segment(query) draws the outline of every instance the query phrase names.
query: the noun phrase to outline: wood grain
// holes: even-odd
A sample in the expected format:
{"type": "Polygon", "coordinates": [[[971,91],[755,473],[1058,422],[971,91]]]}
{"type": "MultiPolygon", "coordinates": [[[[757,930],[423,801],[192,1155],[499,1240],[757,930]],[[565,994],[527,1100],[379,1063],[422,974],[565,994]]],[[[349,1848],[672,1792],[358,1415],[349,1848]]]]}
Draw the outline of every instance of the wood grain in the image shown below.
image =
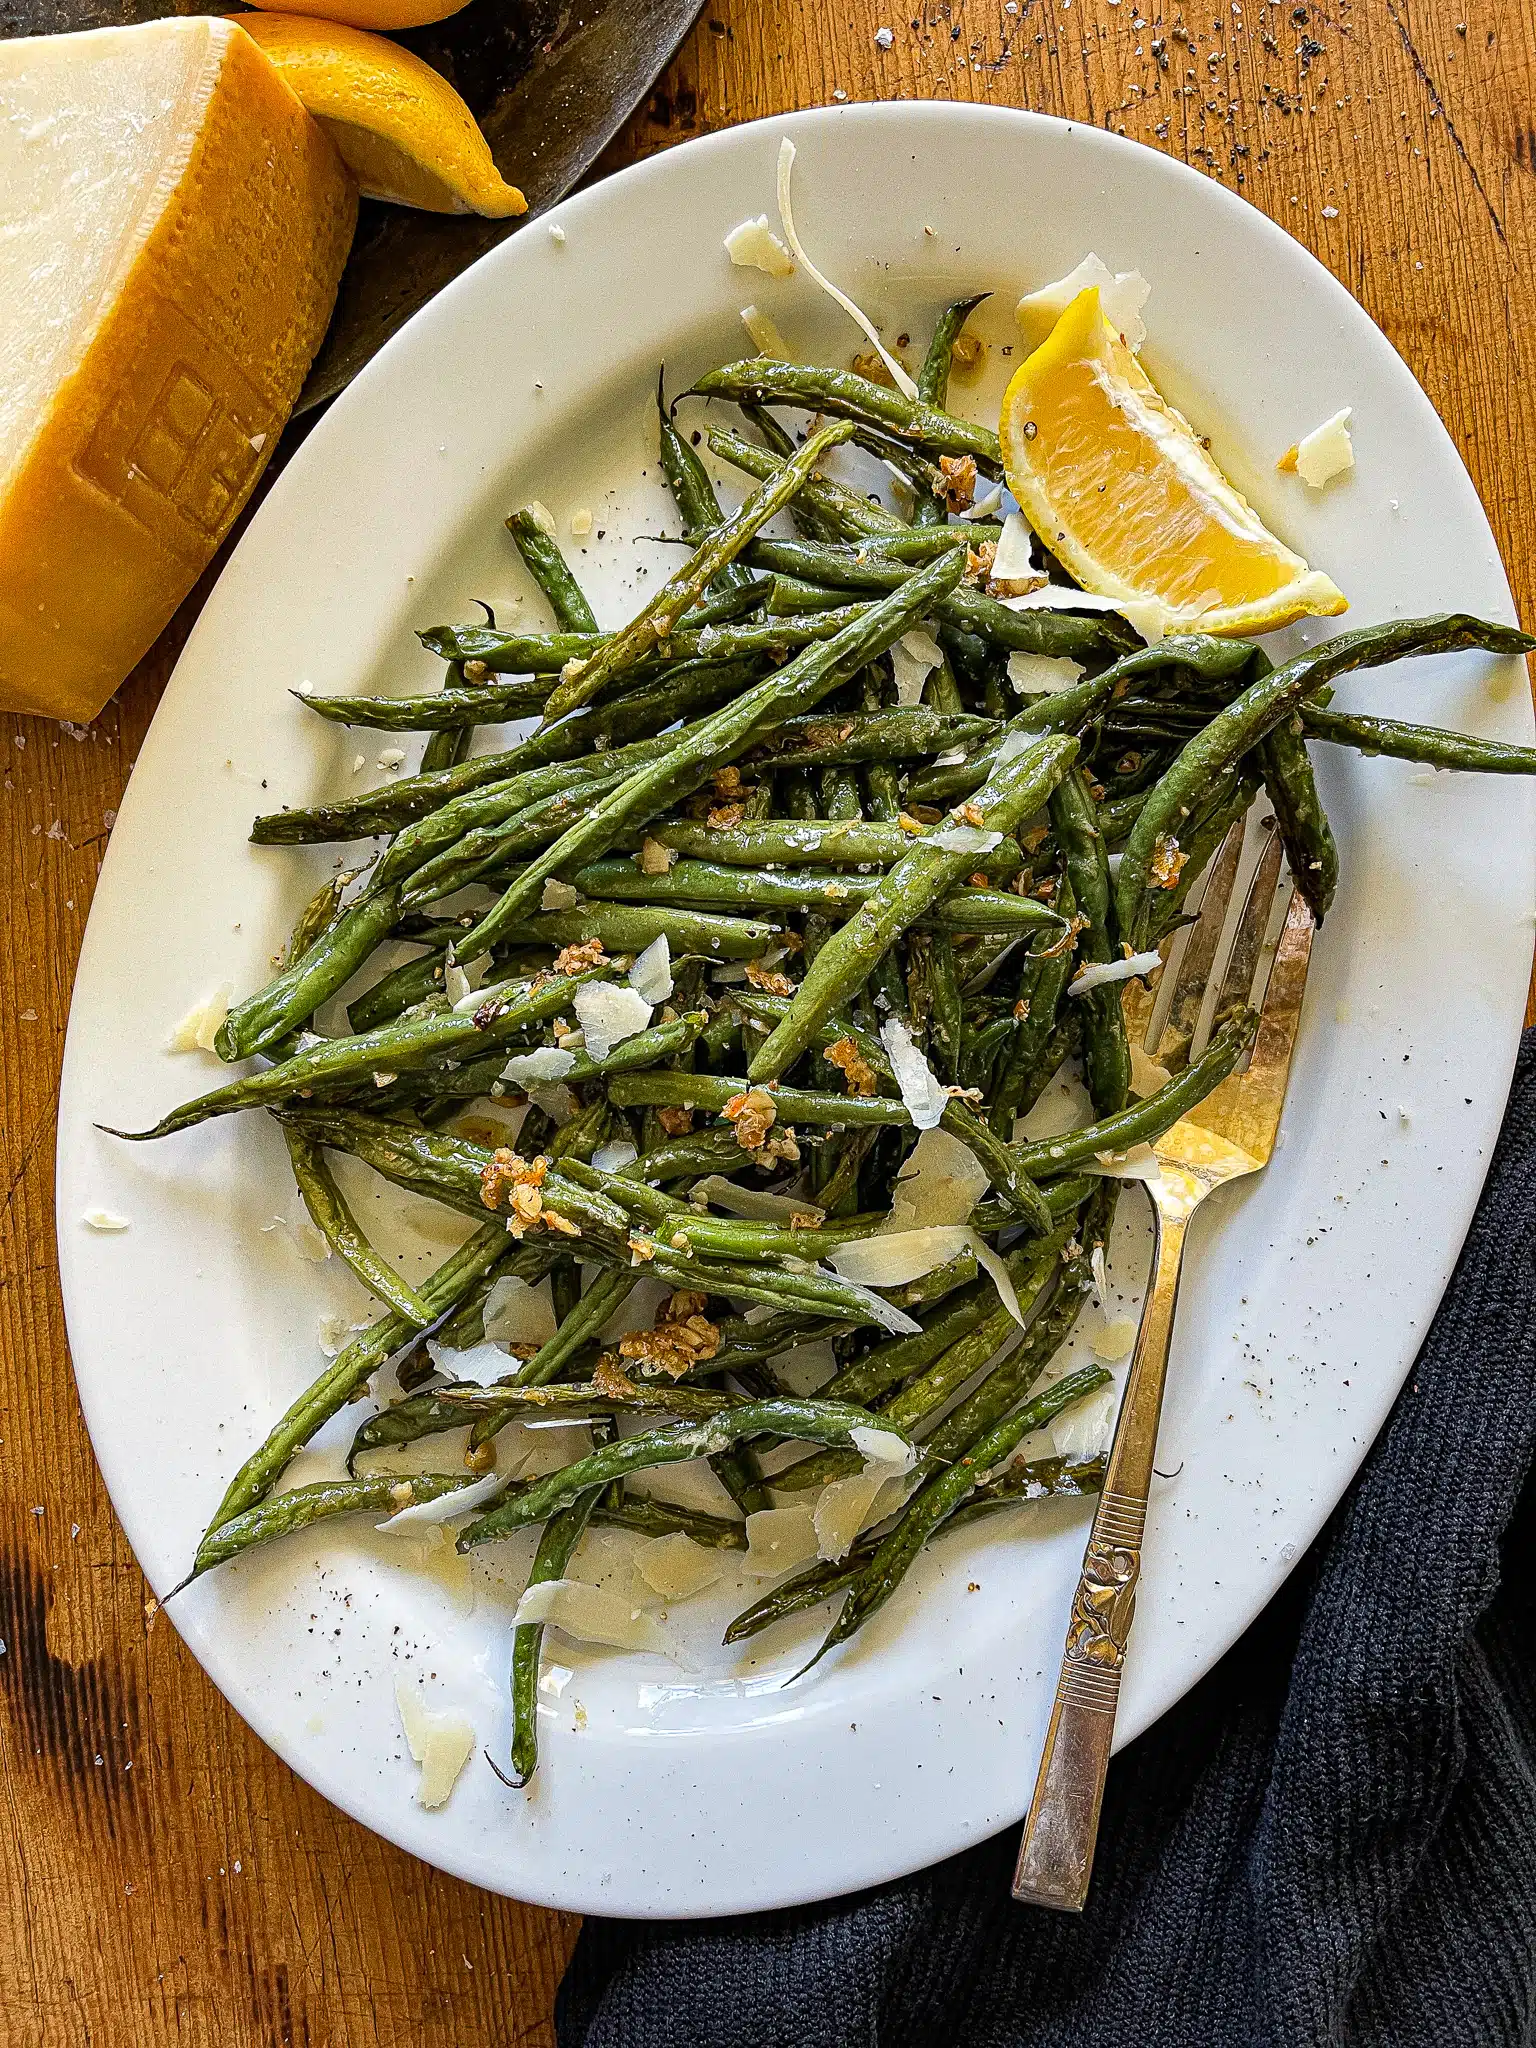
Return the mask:
{"type": "MultiPolygon", "coordinates": [[[[0,957],[4,1196],[0,1271],[0,2039],[19,2048],[88,2042],[318,2048],[507,2048],[552,2042],[551,2002],[575,1922],[484,1895],[426,1870],[329,1808],[256,1741],[216,1694],[166,1624],[146,1633],[143,1582],[111,1515],[77,1411],[58,1299],[51,1198],[56,1092],[71,978],[98,865],[131,763],[200,595],[196,592],[165,639],[90,731],[0,719],[0,806],[6,922],[0,957]]],[[[1162,13],[1121,0],[927,0],[919,12],[878,0],[717,0],[604,169],[726,124],[839,99],[938,97],[1031,107],[1101,124],[1177,155],[1238,190],[1305,242],[1358,296],[1415,370],[1467,462],[1494,525],[1522,616],[1536,618],[1536,366],[1528,314],[1536,173],[1536,0],[1332,0],[1324,7],[1228,0],[1162,13]]],[[[987,194],[1027,218],[1031,194],[987,194]]]]}

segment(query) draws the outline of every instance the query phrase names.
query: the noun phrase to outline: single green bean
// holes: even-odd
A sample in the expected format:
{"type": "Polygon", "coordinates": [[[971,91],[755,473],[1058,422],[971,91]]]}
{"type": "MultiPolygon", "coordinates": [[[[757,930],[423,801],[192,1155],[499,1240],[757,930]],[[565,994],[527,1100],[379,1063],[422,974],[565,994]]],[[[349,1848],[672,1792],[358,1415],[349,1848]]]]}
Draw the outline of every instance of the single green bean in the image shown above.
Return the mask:
{"type": "Polygon", "coordinates": [[[1233,1069],[1252,1042],[1258,1023],[1254,1012],[1241,1009],[1229,1017],[1213,1035],[1205,1051],[1176,1078],[1119,1113],[1060,1136],[1014,1145],[1011,1149],[1018,1169],[1038,1179],[1059,1175],[1091,1163],[1100,1153],[1118,1153],[1159,1138],[1187,1111],[1196,1107],[1233,1069]]]}
{"type": "Polygon", "coordinates": [[[528,571],[549,603],[559,630],[589,633],[598,631],[597,620],[561,550],[557,540],[531,506],[520,508],[504,522],[528,571]]]}
{"type": "Polygon", "coordinates": [[[318,1146],[292,1128],[283,1129],[293,1174],[307,1213],[328,1244],[375,1298],[407,1321],[425,1329],[437,1316],[410,1284],[387,1263],[356,1222],[318,1146]]]}
{"type": "MultiPolygon", "coordinates": [[[[1119,956],[1114,941],[1112,894],[1105,845],[1085,775],[1079,770],[1062,779],[1050,797],[1050,816],[1078,913],[1084,921],[1076,942],[1083,961],[1107,965],[1119,956]]],[[[1084,1012],[1082,1027],[1085,1077],[1096,1116],[1105,1117],[1124,1109],[1129,1093],[1131,1062],[1118,984],[1101,984],[1080,997],[1084,1012]]]]}
{"type": "Polygon", "coordinates": [[[1433,727],[1381,717],[1337,713],[1304,701],[1300,711],[1306,735],[1355,749],[1365,755],[1388,755],[1440,769],[1501,774],[1536,774],[1536,748],[1486,740],[1433,727]]]}
{"type": "Polygon", "coordinates": [[[329,1480],[302,1486],[262,1501],[221,1523],[201,1546],[192,1577],[264,1543],[339,1516],[363,1512],[394,1514],[410,1506],[429,1502],[473,1484],[474,1475],[426,1473],[410,1475],[383,1473],[361,1479],[329,1480]]]}
{"type": "MultiPolygon", "coordinates": [[[[537,1765],[537,1696],[543,1634],[542,1623],[520,1623],[514,1628],[511,1675],[513,1730],[510,1755],[513,1787],[528,1784],[537,1765]]],[[[527,1583],[528,1587],[560,1579],[597,1506],[600,1490],[594,1488],[577,1497],[551,1517],[543,1529],[527,1583]]]]}
{"type": "Polygon", "coordinates": [[[852,373],[754,357],[721,367],[700,378],[687,395],[724,398],[758,406],[787,405],[877,428],[892,428],[911,446],[931,454],[972,455],[988,474],[1001,475],[1001,457],[997,433],[852,373]]]}

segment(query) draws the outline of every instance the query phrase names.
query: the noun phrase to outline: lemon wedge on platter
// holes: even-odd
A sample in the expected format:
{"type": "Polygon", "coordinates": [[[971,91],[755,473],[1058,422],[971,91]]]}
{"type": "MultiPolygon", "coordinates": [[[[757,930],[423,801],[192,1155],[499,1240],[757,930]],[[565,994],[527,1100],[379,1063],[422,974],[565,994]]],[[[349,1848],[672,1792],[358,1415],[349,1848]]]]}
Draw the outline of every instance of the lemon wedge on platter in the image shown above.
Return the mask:
{"type": "Polygon", "coordinates": [[[255,41],[299,100],[324,128],[365,196],[436,212],[506,217],[527,211],[523,194],[503,180],[469,108],[445,78],[409,51],[383,37],[333,21],[277,12],[254,12],[240,16],[240,28],[255,41]]]}
{"type": "Polygon", "coordinates": [[[1275,537],[1222,473],[1187,421],[1167,403],[1101,311],[1097,287],[1077,293],[1049,334],[1017,370],[1004,395],[999,430],[1007,483],[1039,537],[1088,591],[1137,605],[1161,621],[1163,631],[1247,635],[1273,631],[1309,614],[1335,615],[1348,607],[1338,587],[1275,537]]]}

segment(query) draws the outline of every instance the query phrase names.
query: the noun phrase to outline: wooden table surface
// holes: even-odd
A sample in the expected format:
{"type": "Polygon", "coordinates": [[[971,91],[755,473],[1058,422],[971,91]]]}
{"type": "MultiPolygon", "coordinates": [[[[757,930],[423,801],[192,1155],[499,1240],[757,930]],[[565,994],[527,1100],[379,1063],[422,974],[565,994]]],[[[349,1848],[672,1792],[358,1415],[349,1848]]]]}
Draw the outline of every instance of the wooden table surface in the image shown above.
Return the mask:
{"type": "MultiPolygon", "coordinates": [[[[51,1190],[57,1084],[74,963],[115,805],[197,601],[199,594],[90,731],[0,718],[7,939],[0,964],[5,1179],[0,1324],[0,2039],[15,2048],[61,2044],[463,2048],[550,2043],[552,1996],[577,1923],[443,1879],[329,1808],[248,1732],[165,1625],[145,1630],[145,1585],[110,1510],[75,1403],[57,1282],[51,1190]]],[[[1417,374],[1463,455],[1488,509],[1523,619],[1536,619],[1536,368],[1530,270],[1536,251],[1536,0],[1207,0],[1163,13],[1130,0],[921,0],[732,0],[716,0],[605,168],[738,121],[835,101],[933,97],[1026,107],[1107,125],[1233,186],[1310,247],[1365,305],[1417,374]]],[[[1034,198],[1017,194],[1021,227],[1034,198]]]]}

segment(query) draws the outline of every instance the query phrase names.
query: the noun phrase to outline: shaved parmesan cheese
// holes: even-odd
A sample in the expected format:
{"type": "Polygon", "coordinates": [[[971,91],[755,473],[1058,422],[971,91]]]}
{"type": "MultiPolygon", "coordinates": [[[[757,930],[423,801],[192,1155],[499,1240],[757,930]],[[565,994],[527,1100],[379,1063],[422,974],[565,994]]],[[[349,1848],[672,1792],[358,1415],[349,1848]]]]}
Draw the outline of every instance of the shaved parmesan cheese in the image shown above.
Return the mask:
{"type": "Polygon", "coordinates": [[[738,1185],[720,1175],[711,1174],[695,1184],[690,1198],[701,1206],[708,1204],[740,1217],[768,1222],[787,1223],[796,1218],[806,1218],[817,1224],[824,1220],[824,1211],[809,1200],[738,1185]]]}
{"type": "Polygon", "coordinates": [[[551,876],[544,881],[540,904],[541,911],[562,911],[575,907],[581,899],[578,891],[570,884],[551,876]]]}
{"type": "Polygon", "coordinates": [[[883,1230],[864,1238],[853,1239],[828,1251],[825,1257],[839,1277],[865,1287],[892,1289],[927,1275],[957,1255],[970,1242],[970,1233],[965,1226],[950,1225],[901,1230],[883,1230]]]}
{"type": "Polygon", "coordinates": [[[886,350],[873,324],[855,303],[824,276],[809,259],[797,234],[792,212],[791,183],[796,151],[794,143],[786,136],[780,142],[777,169],[777,200],[785,241],[807,275],[851,317],[880,355],[899,390],[911,401],[920,399],[917,386],[897,359],[886,350]]]}
{"type": "Polygon", "coordinates": [[[1052,657],[1015,649],[1008,657],[1008,673],[1010,685],[1022,695],[1050,694],[1075,684],[1085,672],[1081,665],[1067,657],[1052,657]]]}
{"type": "Polygon", "coordinates": [[[422,1703],[418,1689],[402,1678],[396,1682],[396,1701],[411,1758],[422,1768],[416,1792],[417,1804],[432,1810],[445,1804],[475,1744],[474,1728],[462,1713],[429,1711],[422,1703]]]}
{"type": "Polygon", "coordinates": [[[898,706],[909,707],[919,705],[928,675],[943,665],[944,657],[939,645],[929,632],[920,628],[907,632],[889,648],[898,706]]]}
{"type": "Polygon", "coordinates": [[[921,1052],[917,1048],[904,1021],[894,1015],[883,1022],[880,1033],[904,1104],[915,1126],[921,1131],[937,1126],[948,1099],[947,1091],[938,1081],[921,1052]]]}
{"type": "MultiPolygon", "coordinates": [[[[487,1341],[458,1350],[429,1339],[426,1348],[437,1370],[456,1383],[489,1386],[515,1370],[517,1362],[495,1342],[487,1341]]],[[[466,1423],[473,1418],[466,1416],[466,1423]]]]}
{"type": "Polygon", "coordinates": [[[1154,1093],[1173,1078],[1166,1067],[1148,1056],[1141,1045],[1133,1041],[1130,1046],[1130,1089],[1135,1095],[1144,1098],[1154,1093]]]}
{"type": "Polygon", "coordinates": [[[579,1641],[632,1650],[664,1650],[667,1644],[665,1633],[653,1617],[611,1591],[576,1579],[558,1579],[531,1585],[523,1593],[514,1616],[514,1625],[534,1624],[552,1626],[579,1641]]]}
{"type": "Polygon", "coordinates": [[[576,1055],[569,1050],[553,1047],[542,1047],[530,1052],[516,1055],[509,1059],[502,1070],[502,1078],[523,1087],[562,1079],[576,1065],[576,1055]]]}
{"type": "Polygon", "coordinates": [[[573,999],[573,1007],[585,1035],[586,1049],[595,1059],[604,1060],[615,1045],[647,1028],[651,1022],[652,1006],[632,987],[594,981],[578,988],[573,999]]]}
{"type": "Polygon", "coordinates": [[[741,222],[724,237],[724,248],[734,266],[754,267],[773,277],[784,278],[793,274],[795,266],[789,251],[771,229],[767,215],[741,222]]]}
{"type": "Polygon", "coordinates": [[[1107,1263],[1104,1244],[1100,1242],[1094,1245],[1090,1257],[1090,1267],[1093,1290],[1097,1304],[1102,1311],[1107,1310],[1109,1286],[1108,1288],[1107,1263]]]}
{"type": "Polygon", "coordinates": [[[960,511],[956,516],[961,522],[972,522],[990,519],[1000,507],[1003,493],[1003,485],[999,482],[981,497],[974,500],[972,505],[960,511]]]}
{"type": "Polygon", "coordinates": [[[888,1229],[898,1231],[920,1227],[964,1224],[989,1185],[989,1176],[966,1144],[939,1126],[922,1133],[895,1186],[888,1229]]]}
{"type": "Polygon", "coordinates": [[[1129,1147],[1124,1153],[1098,1153],[1092,1162],[1085,1163],[1077,1169],[1083,1173],[1127,1180],[1140,1180],[1150,1185],[1161,1180],[1161,1166],[1150,1143],[1129,1147]]]}
{"type": "Polygon", "coordinates": [[[1110,611],[1119,613],[1150,643],[1156,643],[1166,636],[1168,622],[1166,609],[1159,600],[1115,597],[1062,584],[1048,583],[1018,596],[999,600],[1010,610],[1049,609],[1080,611],[1110,611]]]}
{"type": "Polygon", "coordinates": [[[849,1432],[851,1442],[868,1463],[884,1468],[887,1477],[893,1469],[902,1474],[911,1470],[916,1460],[916,1452],[914,1446],[895,1431],[872,1427],[856,1427],[849,1432]]]}
{"type": "Polygon", "coordinates": [[[558,1127],[563,1127],[575,1113],[575,1101],[570,1090],[560,1080],[533,1085],[528,1091],[531,1100],[548,1115],[558,1127]]]}
{"type": "Polygon", "coordinates": [[[780,360],[793,360],[792,353],[771,316],[753,303],[741,308],[740,317],[759,355],[780,360]]]}
{"type": "Polygon", "coordinates": [[[1161,954],[1154,950],[1133,954],[1118,961],[1085,964],[1072,978],[1067,991],[1070,996],[1081,996],[1100,986],[1146,975],[1162,965],[1161,954]]]}
{"type": "Polygon", "coordinates": [[[1027,752],[1036,741],[1036,735],[1011,730],[1004,737],[998,747],[994,760],[994,766],[1001,766],[1027,752]]]}
{"type": "Polygon", "coordinates": [[[638,1158],[638,1149],[632,1141],[620,1140],[603,1145],[593,1152],[591,1164],[600,1172],[615,1173],[638,1158]]]}
{"type": "Polygon", "coordinates": [[[746,1516],[748,1548],[741,1562],[741,1569],[750,1576],[770,1578],[792,1570],[818,1556],[818,1545],[812,1510],[804,1503],[761,1511],[746,1516]]]}
{"type": "Polygon", "coordinates": [[[94,1208],[84,1212],[83,1219],[88,1228],[101,1232],[120,1232],[130,1228],[130,1219],[102,1208],[94,1208]]]}
{"type": "Polygon", "coordinates": [[[1069,275],[1022,297],[1016,309],[1016,317],[1025,339],[1032,348],[1044,340],[1065,309],[1086,288],[1097,287],[1104,317],[1133,353],[1139,352],[1147,333],[1141,314],[1150,294],[1150,283],[1137,271],[1113,274],[1097,255],[1090,252],[1069,275]]]}
{"type": "Polygon", "coordinates": [[[937,847],[944,851],[977,855],[989,853],[1002,843],[1003,835],[998,831],[970,826],[949,824],[929,831],[925,836],[925,844],[937,847]]]}
{"type": "Polygon", "coordinates": [[[1033,555],[1033,536],[1022,514],[1014,510],[1006,516],[994,553],[988,579],[988,590],[999,596],[1019,595],[1046,582],[1045,574],[1035,565],[1033,555]]]}
{"type": "Polygon", "coordinates": [[[533,1286],[520,1276],[509,1274],[497,1278],[487,1295],[483,1310],[483,1327],[486,1338],[496,1343],[542,1343],[555,1334],[556,1320],[548,1290],[533,1286]]]}
{"type": "Polygon", "coordinates": [[[630,987],[647,1003],[653,1005],[663,1002],[672,995],[674,985],[671,967],[669,941],[663,933],[641,951],[628,977],[630,987]]]}
{"type": "Polygon", "coordinates": [[[1127,1317],[1110,1321],[1089,1335],[1090,1347],[1098,1358],[1110,1361],[1121,1359],[1129,1353],[1136,1340],[1138,1326],[1127,1317]]]}
{"type": "Polygon", "coordinates": [[[1050,1434],[1054,1451],[1060,1457],[1078,1459],[1092,1458],[1107,1448],[1113,1428],[1119,1400],[1118,1390],[1111,1384],[1107,1384],[1094,1394],[1068,1407],[1050,1425],[1050,1434]]]}
{"type": "Polygon", "coordinates": [[[454,961],[450,958],[444,968],[444,990],[451,1006],[457,1011],[464,1002],[476,993],[467,973],[454,961]]]}
{"type": "Polygon", "coordinates": [[[196,1050],[214,1051],[216,1034],[227,1018],[234,985],[227,981],[192,1008],[174,1029],[167,1044],[171,1052],[184,1053],[196,1050]]]}
{"type": "Polygon", "coordinates": [[[593,531],[594,518],[590,508],[581,507],[573,511],[570,518],[570,532],[574,538],[584,539],[593,531]]]}
{"type": "Polygon", "coordinates": [[[978,1233],[970,1231],[967,1235],[979,1266],[986,1271],[993,1281],[1002,1302],[1014,1320],[1022,1326],[1024,1318],[1012,1278],[1006,1263],[1000,1255],[985,1243],[978,1233]]]}
{"type": "Polygon", "coordinates": [[[1348,426],[1352,408],[1345,408],[1303,437],[1292,452],[1292,461],[1284,466],[1292,466],[1306,485],[1319,490],[1335,477],[1353,469],[1355,465],[1352,441],[1348,426]]]}
{"type": "Polygon", "coordinates": [[[838,1561],[846,1556],[859,1534],[872,1507],[892,1476],[889,1467],[876,1466],[824,1486],[817,1498],[813,1518],[818,1557],[826,1561],[838,1561]]]}
{"type": "Polygon", "coordinates": [[[718,1581],[722,1574],[722,1567],[715,1553],[695,1542],[685,1533],[677,1532],[645,1542],[634,1555],[634,1565],[642,1580],[655,1592],[668,1599],[684,1599],[718,1581]]]}
{"type": "Polygon", "coordinates": [[[493,1472],[468,1485],[430,1500],[411,1503],[384,1521],[375,1525],[379,1533],[407,1533],[419,1527],[443,1524],[457,1516],[474,1510],[495,1499],[508,1486],[512,1474],[493,1472]]]}
{"type": "Polygon", "coordinates": [[[552,512],[542,501],[533,500],[524,508],[537,526],[549,537],[553,539],[557,536],[557,523],[552,512]]]}

